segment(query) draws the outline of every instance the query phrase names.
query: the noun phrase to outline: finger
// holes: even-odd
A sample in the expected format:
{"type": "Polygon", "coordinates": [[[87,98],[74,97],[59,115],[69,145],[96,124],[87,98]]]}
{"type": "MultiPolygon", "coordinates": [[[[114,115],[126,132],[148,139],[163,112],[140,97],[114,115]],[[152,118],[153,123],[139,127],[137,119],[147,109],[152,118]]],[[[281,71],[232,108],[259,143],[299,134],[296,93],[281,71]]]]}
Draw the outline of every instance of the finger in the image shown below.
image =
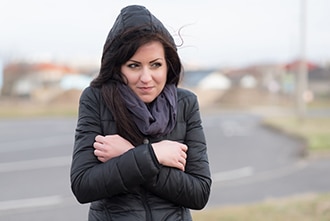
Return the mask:
{"type": "Polygon", "coordinates": [[[104,149],[103,148],[103,144],[99,142],[94,142],[93,145],[94,148],[100,150],[104,149]]]}
{"type": "Polygon", "coordinates": [[[94,151],[94,155],[98,157],[100,157],[102,152],[96,149],[94,151]]]}
{"type": "Polygon", "coordinates": [[[103,143],[105,137],[100,135],[98,135],[95,137],[95,141],[102,143],[103,143]]]}
{"type": "Polygon", "coordinates": [[[187,145],[181,145],[181,148],[185,153],[188,149],[187,145]]]}
{"type": "Polygon", "coordinates": [[[180,157],[177,162],[182,165],[185,166],[186,162],[186,160],[182,157],[180,157]]]}
{"type": "Polygon", "coordinates": [[[186,161],[185,158],[181,158],[180,161],[180,162],[184,167],[186,165],[186,161]]]}
{"type": "Polygon", "coordinates": [[[185,165],[180,162],[179,163],[179,169],[183,171],[185,170],[185,165]]]}
{"type": "Polygon", "coordinates": [[[102,163],[106,162],[106,159],[104,157],[97,157],[99,161],[104,162],[102,163]]]}
{"type": "Polygon", "coordinates": [[[186,152],[181,151],[183,152],[181,152],[181,156],[184,160],[185,158],[186,160],[187,156],[186,152]]]}

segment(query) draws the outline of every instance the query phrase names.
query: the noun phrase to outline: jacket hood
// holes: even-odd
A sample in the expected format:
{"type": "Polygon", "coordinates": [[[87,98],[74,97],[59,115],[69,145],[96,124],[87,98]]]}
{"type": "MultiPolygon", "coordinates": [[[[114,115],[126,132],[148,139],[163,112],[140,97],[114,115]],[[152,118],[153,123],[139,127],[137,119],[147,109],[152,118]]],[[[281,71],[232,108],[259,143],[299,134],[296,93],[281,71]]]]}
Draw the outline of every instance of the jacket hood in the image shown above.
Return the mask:
{"type": "Polygon", "coordinates": [[[161,33],[165,35],[172,43],[176,49],[176,46],[173,38],[165,27],[148,9],[143,6],[137,5],[131,5],[122,9],[116,20],[107,37],[106,41],[106,45],[110,46],[116,38],[122,34],[125,30],[132,28],[140,28],[145,30],[149,30],[156,33],[161,33]]]}

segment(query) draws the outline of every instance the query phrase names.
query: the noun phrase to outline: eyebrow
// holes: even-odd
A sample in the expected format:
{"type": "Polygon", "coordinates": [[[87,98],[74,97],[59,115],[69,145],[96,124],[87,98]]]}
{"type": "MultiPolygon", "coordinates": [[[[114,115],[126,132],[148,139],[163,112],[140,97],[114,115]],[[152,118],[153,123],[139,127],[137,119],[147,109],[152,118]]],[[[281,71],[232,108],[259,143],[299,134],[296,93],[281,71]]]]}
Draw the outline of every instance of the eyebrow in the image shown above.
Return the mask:
{"type": "MultiPolygon", "coordinates": [[[[160,60],[165,60],[162,58],[157,58],[153,60],[148,63],[152,63],[157,61],[160,60]]],[[[129,61],[137,63],[141,63],[141,62],[130,59],[129,61]]]]}

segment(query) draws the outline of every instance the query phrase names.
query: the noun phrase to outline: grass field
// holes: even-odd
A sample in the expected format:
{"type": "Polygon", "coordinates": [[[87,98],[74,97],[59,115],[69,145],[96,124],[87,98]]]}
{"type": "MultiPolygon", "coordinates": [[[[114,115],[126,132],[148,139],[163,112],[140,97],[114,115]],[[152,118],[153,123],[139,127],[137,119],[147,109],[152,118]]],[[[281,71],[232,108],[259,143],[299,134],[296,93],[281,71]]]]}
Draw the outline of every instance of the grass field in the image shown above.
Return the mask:
{"type": "Polygon", "coordinates": [[[295,117],[291,116],[292,117],[280,117],[266,118],[264,121],[265,124],[281,131],[290,135],[297,136],[304,139],[307,142],[308,150],[311,153],[320,152],[318,153],[326,152],[330,152],[330,117],[306,117],[305,119],[301,120],[295,117]]]}
{"type": "Polygon", "coordinates": [[[330,221],[330,193],[325,194],[310,194],[294,197],[279,199],[275,199],[260,203],[235,206],[229,206],[214,208],[210,208],[200,211],[193,211],[193,217],[194,221],[330,221]]]}
{"type": "Polygon", "coordinates": [[[42,104],[37,104],[30,102],[21,103],[23,102],[19,103],[1,104],[0,113],[0,118],[19,118],[34,117],[57,116],[77,116],[78,110],[78,106],[75,104],[42,104]]]}

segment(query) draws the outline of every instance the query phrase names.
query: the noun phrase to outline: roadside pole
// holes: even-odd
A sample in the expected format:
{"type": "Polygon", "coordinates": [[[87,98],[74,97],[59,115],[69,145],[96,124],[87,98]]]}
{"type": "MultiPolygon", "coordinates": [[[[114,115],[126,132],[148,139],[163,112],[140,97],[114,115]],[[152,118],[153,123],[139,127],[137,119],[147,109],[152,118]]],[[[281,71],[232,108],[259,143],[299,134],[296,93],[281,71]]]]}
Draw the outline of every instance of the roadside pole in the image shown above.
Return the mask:
{"type": "Polygon", "coordinates": [[[305,118],[306,114],[306,101],[305,97],[307,92],[308,84],[308,71],[306,59],[306,23],[307,17],[306,13],[307,9],[306,4],[307,4],[307,0],[301,0],[300,3],[301,10],[300,25],[300,56],[299,69],[297,77],[297,96],[296,94],[297,102],[297,112],[299,119],[299,120],[303,120],[305,118]]]}

